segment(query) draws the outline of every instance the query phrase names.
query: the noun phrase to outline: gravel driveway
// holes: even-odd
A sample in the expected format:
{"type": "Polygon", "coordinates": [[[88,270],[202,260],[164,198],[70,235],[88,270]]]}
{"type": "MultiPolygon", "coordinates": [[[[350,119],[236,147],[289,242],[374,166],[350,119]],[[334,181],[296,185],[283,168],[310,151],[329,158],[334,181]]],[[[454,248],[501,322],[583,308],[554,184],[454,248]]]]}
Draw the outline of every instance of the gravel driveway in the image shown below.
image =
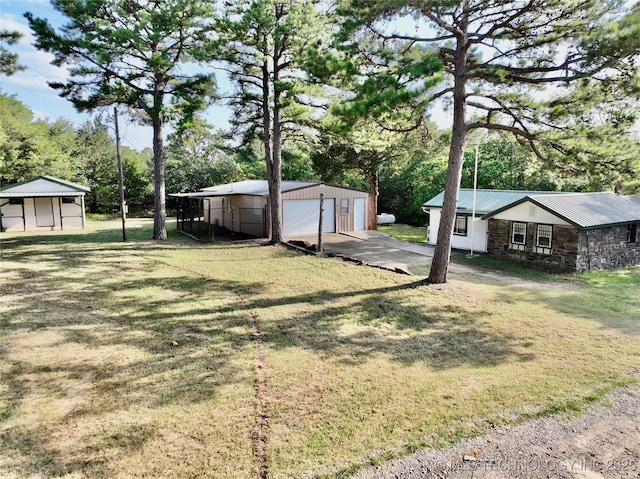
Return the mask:
{"type": "Polygon", "coordinates": [[[584,478],[588,479],[613,478],[640,478],[640,386],[635,385],[618,389],[609,394],[607,403],[593,405],[586,414],[571,420],[556,416],[532,420],[512,428],[504,427],[494,429],[485,436],[466,441],[455,447],[444,450],[424,449],[410,456],[390,462],[380,467],[363,470],[354,477],[358,479],[435,478],[462,479],[477,478],[496,479],[519,478],[584,478]]]}

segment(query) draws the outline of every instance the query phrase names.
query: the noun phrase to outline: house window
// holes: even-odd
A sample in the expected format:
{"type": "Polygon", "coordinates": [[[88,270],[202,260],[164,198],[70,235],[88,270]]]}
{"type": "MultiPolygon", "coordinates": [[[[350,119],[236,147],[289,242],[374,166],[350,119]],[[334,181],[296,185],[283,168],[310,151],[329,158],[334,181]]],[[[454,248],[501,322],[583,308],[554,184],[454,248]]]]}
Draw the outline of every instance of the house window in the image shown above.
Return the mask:
{"type": "Polygon", "coordinates": [[[349,198],[342,198],[341,200],[340,207],[340,211],[341,215],[348,215],[349,213],[349,198]]]}
{"type": "Polygon", "coordinates": [[[537,225],[537,235],[536,246],[546,248],[551,248],[552,234],[552,225],[537,225]]]}
{"type": "Polygon", "coordinates": [[[526,234],[527,224],[525,223],[514,222],[512,226],[512,236],[511,240],[512,244],[516,244],[523,245],[526,243],[526,234]]]}
{"type": "Polygon", "coordinates": [[[626,239],[627,243],[635,243],[637,240],[638,223],[634,224],[629,224],[627,227],[627,232],[626,239]]]}
{"type": "Polygon", "coordinates": [[[75,198],[73,197],[62,197],[62,203],[65,204],[70,204],[75,203],[75,198]]]}
{"type": "Polygon", "coordinates": [[[9,200],[9,204],[12,205],[22,205],[24,202],[23,198],[10,198],[9,200]]]}
{"type": "Polygon", "coordinates": [[[466,236],[467,234],[467,216],[456,216],[456,217],[453,234],[456,235],[466,236]]]}

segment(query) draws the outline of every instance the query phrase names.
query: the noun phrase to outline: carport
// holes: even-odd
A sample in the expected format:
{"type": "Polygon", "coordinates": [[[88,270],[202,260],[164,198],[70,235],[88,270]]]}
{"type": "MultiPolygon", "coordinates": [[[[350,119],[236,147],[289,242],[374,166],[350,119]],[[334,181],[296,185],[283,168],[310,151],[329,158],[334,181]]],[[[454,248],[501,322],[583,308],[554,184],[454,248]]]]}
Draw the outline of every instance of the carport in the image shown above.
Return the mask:
{"type": "MultiPolygon", "coordinates": [[[[198,192],[169,195],[179,199],[178,218],[178,228],[199,238],[210,225],[219,226],[231,231],[258,237],[270,237],[270,227],[268,203],[269,197],[268,184],[266,180],[247,180],[202,189],[198,192]]],[[[323,232],[328,233],[358,231],[366,229],[369,213],[366,208],[370,192],[317,182],[293,181],[282,181],[281,186],[283,226],[283,236],[288,237],[317,234],[319,226],[321,196],[323,200],[323,232]]]]}

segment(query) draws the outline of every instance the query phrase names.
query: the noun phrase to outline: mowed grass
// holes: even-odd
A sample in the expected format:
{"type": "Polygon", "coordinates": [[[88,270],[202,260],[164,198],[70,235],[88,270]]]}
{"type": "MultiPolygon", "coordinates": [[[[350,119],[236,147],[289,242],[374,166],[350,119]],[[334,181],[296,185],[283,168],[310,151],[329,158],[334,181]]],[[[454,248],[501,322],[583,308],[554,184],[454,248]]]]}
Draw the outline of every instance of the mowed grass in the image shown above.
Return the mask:
{"type": "Polygon", "coordinates": [[[567,287],[530,289],[479,282],[459,275],[447,285],[425,286],[410,277],[254,243],[200,245],[173,232],[166,243],[149,242],[149,225],[130,232],[131,242],[118,243],[117,221],[93,227],[91,232],[45,236],[2,234],[0,389],[0,477],[258,477],[264,459],[268,477],[346,477],[359,468],[427,446],[442,447],[483,432],[494,424],[515,423],[542,414],[579,411],[614,387],[637,381],[640,361],[640,269],[585,275],[572,279],[567,287]]]}
{"type": "Polygon", "coordinates": [[[427,227],[420,227],[403,224],[391,224],[389,225],[379,225],[378,230],[400,240],[415,243],[424,243],[427,238],[427,227]]]}

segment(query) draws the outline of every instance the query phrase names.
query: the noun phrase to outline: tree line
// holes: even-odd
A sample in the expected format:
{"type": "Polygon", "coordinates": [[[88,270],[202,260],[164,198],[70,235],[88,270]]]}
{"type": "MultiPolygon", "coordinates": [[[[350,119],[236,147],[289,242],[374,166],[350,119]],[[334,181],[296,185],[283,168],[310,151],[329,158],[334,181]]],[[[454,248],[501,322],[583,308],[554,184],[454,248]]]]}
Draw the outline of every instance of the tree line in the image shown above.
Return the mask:
{"type": "Polygon", "coordinates": [[[438,240],[429,282],[445,282],[458,192],[465,179],[465,148],[484,132],[494,154],[525,158],[526,165],[510,161],[508,169],[486,160],[484,168],[497,168],[488,182],[492,187],[501,176],[512,185],[541,184],[558,188],[573,183],[583,190],[599,184],[625,189],[637,180],[637,137],[630,133],[636,120],[639,85],[636,63],[640,47],[640,5],[618,0],[493,0],[425,1],[341,0],[334,3],[309,0],[246,0],[222,2],[199,0],[113,0],[98,2],[83,0],[53,0],[53,4],[69,21],[58,31],[45,20],[26,14],[39,48],[54,54],[56,65],[73,64],[68,81],[50,85],[82,111],[118,104],[137,111],[153,130],[154,238],[165,239],[166,160],[163,127],[171,122],[180,134],[195,125],[199,111],[218,99],[214,73],[225,71],[236,88],[226,99],[234,109],[233,136],[241,139],[245,159],[261,155],[270,188],[271,242],[281,241],[280,185],[288,160],[304,170],[307,157],[318,176],[365,182],[372,192],[381,191],[381,206],[385,206],[385,190],[420,171],[441,179],[443,165],[445,194],[438,240]],[[451,104],[452,124],[438,130],[429,123],[431,106],[439,100],[451,104]],[[419,160],[425,151],[432,153],[425,163],[419,160]],[[379,181],[384,173],[396,181],[379,181]]]}
{"type": "MultiPolygon", "coordinates": [[[[116,151],[112,119],[97,116],[76,127],[67,119],[46,120],[36,119],[34,113],[18,100],[0,93],[0,184],[5,185],[46,174],[88,186],[91,190],[86,197],[87,211],[94,214],[113,214],[119,211],[116,151]]],[[[427,219],[421,209],[422,204],[443,190],[446,178],[449,131],[439,131],[431,124],[431,130],[412,132],[407,140],[393,145],[393,154],[375,156],[372,151],[357,152],[352,145],[323,145],[321,139],[306,149],[283,150],[283,180],[317,180],[362,189],[370,188],[369,162],[379,161],[375,168],[379,176],[379,212],[392,212],[400,222],[423,227],[427,219]]],[[[262,179],[267,175],[259,144],[231,146],[228,132],[216,130],[200,119],[187,130],[169,135],[165,151],[167,193],[193,192],[213,185],[248,179],[262,179]]],[[[597,174],[589,176],[563,175],[557,171],[548,169],[526,148],[506,137],[497,136],[479,143],[478,187],[488,189],[595,191],[605,190],[608,184],[621,184],[626,192],[640,192],[640,180],[611,169],[606,175],[597,174]]],[[[127,203],[131,213],[139,215],[151,214],[153,206],[153,152],[148,148],[140,152],[126,145],[122,149],[124,179],[127,203]]],[[[475,149],[470,147],[465,155],[461,187],[473,188],[475,149]]]]}

